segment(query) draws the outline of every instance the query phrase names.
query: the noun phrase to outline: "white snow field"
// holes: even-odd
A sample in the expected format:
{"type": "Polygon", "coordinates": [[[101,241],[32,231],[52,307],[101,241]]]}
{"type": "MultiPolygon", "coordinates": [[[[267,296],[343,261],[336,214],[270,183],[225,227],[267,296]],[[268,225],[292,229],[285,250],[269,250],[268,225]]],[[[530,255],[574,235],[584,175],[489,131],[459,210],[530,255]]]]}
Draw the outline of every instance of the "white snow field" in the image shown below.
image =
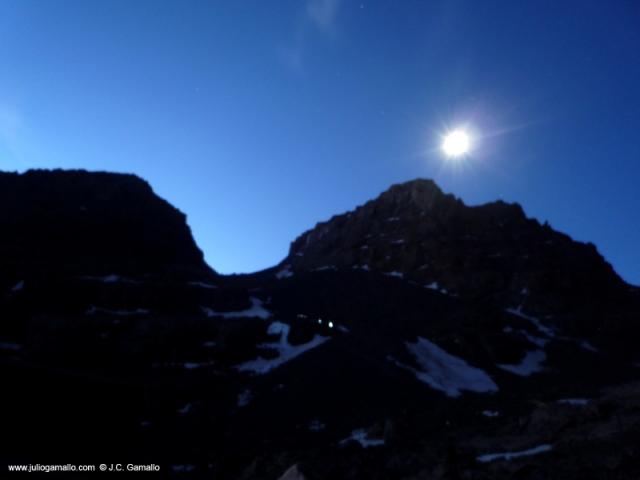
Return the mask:
{"type": "Polygon", "coordinates": [[[236,366],[236,370],[251,372],[255,374],[265,374],[274,369],[292,360],[302,354],[312,349],[321,345],[330,338],[316,334],[313,339],[306,343],[298,345],[291,345],[288,341],[290,326],[280,322],[274,322],[269,327],[267,333],[271,335],[281,335],[278,342],[267,343],[259,345],[259,348],[264,348],[274,350],[279,354],[274,358],[264,358],[260,356],[255,359],[236,366]]]}
{"type": "Polygon", "coordinates": [[[412,369],[417,378],[434,388],[443,392],[450,397],[458,397],[463,390],[482,393],[498,392],[498,387],[486,372],[470,365],[462,359],[448,353],[437,345],[422,337],[418,337],[415,343],[407,342],[406,346],[413,355],[420,366],[421,370],[412,369]]]}

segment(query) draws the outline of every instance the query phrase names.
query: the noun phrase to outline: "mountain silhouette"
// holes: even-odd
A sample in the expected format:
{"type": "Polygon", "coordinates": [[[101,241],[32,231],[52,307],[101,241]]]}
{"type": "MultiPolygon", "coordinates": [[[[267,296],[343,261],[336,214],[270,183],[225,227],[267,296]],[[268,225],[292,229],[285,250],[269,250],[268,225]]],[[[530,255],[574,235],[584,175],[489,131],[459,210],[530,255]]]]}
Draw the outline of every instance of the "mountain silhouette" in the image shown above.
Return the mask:
{"type": "Polygon", "coordinates": [[[0,173],[0,308],[0,366],[5,382],[1,423],[10,444],[0,454],[5,463],[107,463],[157,464],[165,477],[244,479],[442,479],[637,478],[640,474],[640,356],[637,349],[640,315],[640,289],[625,283],[591,244],[580,243],[525,214],[521,206],[500,201],[472,207],[425,179],[395,185],[360,207],[320,223],[294,240],[286,258],[274,267],[253,274],[224,276],[206,265],[182,213],[157,196],[146,182],[132,175],[75,171],[30,171],[23,174],[0,173]]]}

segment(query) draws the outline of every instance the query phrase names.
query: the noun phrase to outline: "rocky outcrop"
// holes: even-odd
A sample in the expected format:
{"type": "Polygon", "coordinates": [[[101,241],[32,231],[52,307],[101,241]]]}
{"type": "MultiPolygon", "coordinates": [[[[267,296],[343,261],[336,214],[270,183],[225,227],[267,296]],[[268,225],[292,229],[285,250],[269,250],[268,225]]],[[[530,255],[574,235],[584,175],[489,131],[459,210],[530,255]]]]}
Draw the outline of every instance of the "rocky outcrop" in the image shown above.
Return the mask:
{"type": "Polygon", "coordinates": [[[184,214],[156,195],[147,182],[134,175],[79,171],[52,171],[34,170],[21,174],[0,172],[0,229],[2,233],[0,244],[0,272],[6,277],[45,274],[110,275],[137,275],[184,272],[193,277],[209,277],[214,273],[204,262],[202,253],[194,242],[184,214]]]}
{"type": "Polygon", "coordinates": [[[452,195],[444,194],[432,180],[416,180],[393,186],[377,198],[350,212],[336,216],[303,234],[292,243],[289,255],[281,265],[290,265],[292,271],[308,271],[327,267],[368,269],[398,276],[469,298],[496,297],[515,306],[527,302],[530,309],[539,313],[558,312],[573,308],[583,299],[607,298],[626,288],[623,282],[592,244],[580,243],[526,216],[520,206],[499,201],[479,206],[468,206],[452,195]]]}

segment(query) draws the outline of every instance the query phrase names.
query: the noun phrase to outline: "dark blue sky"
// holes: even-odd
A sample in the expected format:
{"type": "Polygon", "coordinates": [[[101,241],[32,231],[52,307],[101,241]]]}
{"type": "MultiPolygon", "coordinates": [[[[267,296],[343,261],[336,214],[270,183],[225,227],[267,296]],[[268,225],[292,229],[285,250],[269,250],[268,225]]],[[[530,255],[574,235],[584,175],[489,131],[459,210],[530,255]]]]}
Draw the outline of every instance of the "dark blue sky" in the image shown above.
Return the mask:
{"type": "Polygon", "coordinates": [[[0,169],[9,170],[62,167],[133,172],[149,180],[157,192],[185,212],[210,265],[222,272],[248,272],[274,265],[285,256],[290,241],[317,222],[361,204],[396,182],[427,176],[471,205],[496,199],[521,202],[527,213],[580,240],[593,242],[626,280],[640,284],[640,131],[640,1],[595,1],[348,1],[344,0],[166,1],[3,0],[0,4],[0,169]],[[466,124],[476,135],[473,153],[462,163],[446,162],[438,148],[446,129],[466,124]]]}

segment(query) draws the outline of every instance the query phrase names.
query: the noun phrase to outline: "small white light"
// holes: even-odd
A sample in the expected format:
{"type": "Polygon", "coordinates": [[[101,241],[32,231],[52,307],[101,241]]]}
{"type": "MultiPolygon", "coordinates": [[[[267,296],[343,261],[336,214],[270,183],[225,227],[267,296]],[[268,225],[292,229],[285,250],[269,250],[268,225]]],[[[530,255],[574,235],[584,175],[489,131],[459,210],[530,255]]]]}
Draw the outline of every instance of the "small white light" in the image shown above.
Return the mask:
{"type": "Polygon", "coordinates": [[[330,321],[328,324],[329,328],[333,328],[333,322],[330,321]]]}
{"type": "Polygon", "coordinates": [[[318,319],[318,324],[322,324],[322,319],[318,319]]]}

